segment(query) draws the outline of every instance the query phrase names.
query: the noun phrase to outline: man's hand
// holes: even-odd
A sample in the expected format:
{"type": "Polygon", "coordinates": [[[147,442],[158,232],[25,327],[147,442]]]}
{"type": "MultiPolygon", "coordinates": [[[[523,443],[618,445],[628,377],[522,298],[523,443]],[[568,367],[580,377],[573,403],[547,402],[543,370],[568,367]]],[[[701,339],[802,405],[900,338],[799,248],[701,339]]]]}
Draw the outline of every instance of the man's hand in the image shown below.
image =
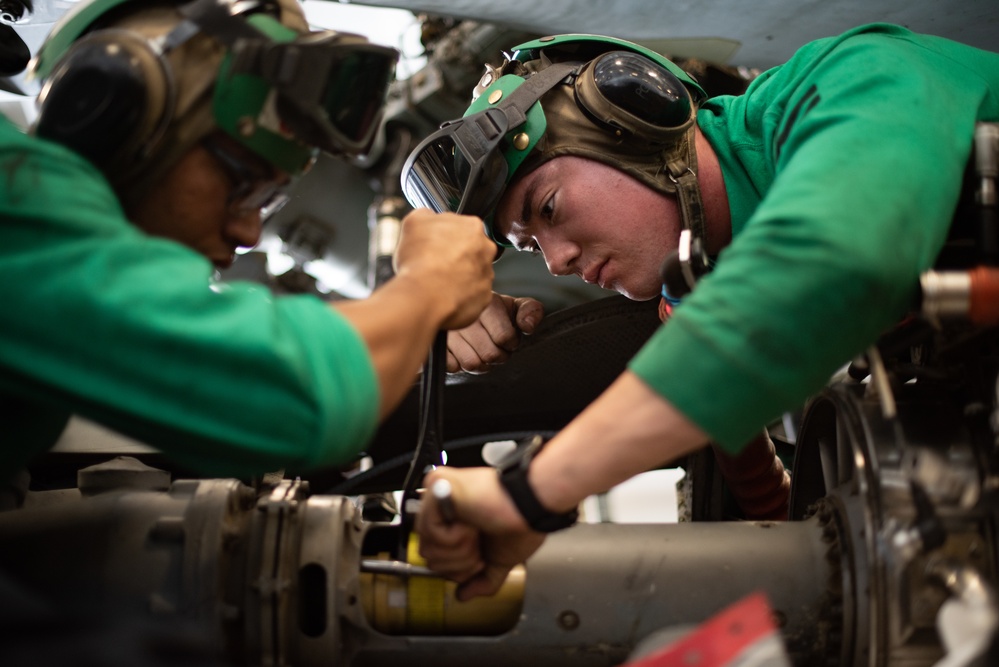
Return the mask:
{"type": "Polygon", "coordinates": [[[475,217],[446,213],[438,214],[426,209],[412,211],[403,219],[399,242],[394,258],[396,277],[419,285],[433,300],[433,312],[426,313],[429,317],[439,313],[441,320],[440,328],[449,329],[462,328],[472,323],[490,302],[493,276],[492,261],[495,255],[495,246],[483,233],[481,220],[475,217]]]}
{"type": "Polygon", "coordinates": [[[479,596],[495,594],[502,585],[511,569],[524,561],[540,547],[545,536],[530,530],[499,483],[497,471],[492,468],[465,468],[461,469],[442,467],[430,473],[424,480],[424,488],[430,488],[437,479],[446,478],[451,484],[456,521],[450,524],[444,521],[433,494],[425,494],[414,527],[420,538],[420,553],[430,567],[458,583],[457,598],[463,601],[479,596]]]}
{"type": "Polygon", "coordinates": [[[491,300],[495,245],[483,234],[481,221],[476,217],[434,213],[427,208],[406,215],[395,256],[396,276],[377,289],[368,299],[332,302],[330,306],[348,320],[366,344],[380,388],[379,416],[383,418],[393,410],[412,387],[412,383],[441,328],[463,327],[472,323],[491,300]]]}
{"type": "Polygon", "coordinates": [[[519,298],[493,293],[492,300],[476,321],[469,326],[448,333],[447,371],[452,373],[462,371],[473,373],[485,373],[491,365],[503,363],[519,345],[522,334],[532,334],[544,315],[543,305],[537,300],[527,297],[519,298]]]}

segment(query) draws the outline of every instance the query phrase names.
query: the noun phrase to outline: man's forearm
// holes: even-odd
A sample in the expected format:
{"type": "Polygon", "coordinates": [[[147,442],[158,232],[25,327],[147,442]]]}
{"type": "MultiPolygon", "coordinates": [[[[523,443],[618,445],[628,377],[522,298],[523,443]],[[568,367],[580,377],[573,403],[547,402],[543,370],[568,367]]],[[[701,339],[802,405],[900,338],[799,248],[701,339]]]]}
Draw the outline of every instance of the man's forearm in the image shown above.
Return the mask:
{"type": "Polygon", "coordinates": [[[575,507],[588,496],[605,491],[633,476],[680,457],[707,444],[708,436],[631,372],[625,372],[599,397],[556,436],[535,459],[529,471],[529,481],[540,501],[549,511],[562,512],[575,507]]]}
{"type": "Polygon", "coordinates": [[[379,417],[383,418],[395,408],[412,386],[414,381],[446,314],[438,301],[411,281],[403,278],[397,278],[387,283],[366,300],[338,303],[333,306],[354,326],[366,343],[379,381],[380,395],[379,417]]]}

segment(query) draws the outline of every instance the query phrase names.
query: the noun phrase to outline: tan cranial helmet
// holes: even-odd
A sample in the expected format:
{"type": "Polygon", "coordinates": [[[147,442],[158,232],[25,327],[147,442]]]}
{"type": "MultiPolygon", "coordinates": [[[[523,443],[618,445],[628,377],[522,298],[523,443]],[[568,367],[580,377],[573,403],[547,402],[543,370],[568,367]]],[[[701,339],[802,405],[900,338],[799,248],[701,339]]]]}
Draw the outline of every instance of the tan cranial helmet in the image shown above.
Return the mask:
{"type": "MultiPolygon", "coordinates": [[[[670,178],[671,174],[678,176],[688,168],[696,172],[696,157],[691,148],[696,107],[685,109],[684,117],[665,132],[643,119],[631,116],[626,124],[622,122],[625,112],[597,92],[593,76],[589,75],[596,62],[592,60],[582,68],[574,86],[557,85],[539,100],[546,117],[546,129],[518,169],[517,176],[529,173],[557,156],[575,155],[607,164],[627,173],[652,188],[664,193],[676,194],[676,182],[670,178]],[[589,104],[582,106],[578,100],[586,100],[589,104]]],[[[508,70],[519,70],[523,75],[531,67],[518,67],[520,61],[513,61],[514,66],[508,70]]],[[[537,65],[541,61],[534,61],[528,65],[537,65]]]]}
{"type": "MultiPolygon", "coordinates": [[[[199,33],[164,54],[173,86],[173,110],[157,135],[155,126],[139,134],[148,138],[143,161],[132,167],[130,172],[119,177],[130,200],[137,199],[192,147],[217,128],[213,107],[212,95],[220,64],[227,51],[227,47],[206,33],[199,33]]],[[[184,18],[176,6],[159,6],[133,12],[110,24],[108,28],[115,28],[139,35],[150,43],[165,38],[184,18]]],[[[309,26],[298,0],[278,0],[269,6],[262,4],[261,11],[273,12],[281,24],[300,34],[309,33],[309,26]]],[[[150,93],[165,104],[171,103],[164,79],[152,85],[165,84],[150,93]]]]}
{"type": "Polygon", "coordinates": [[[591,35],[566,35],[544,38],[515,47],[514,54],[499,70],[489,70],[480,82],[475,99],[463,117],[447,124],[420,144],[407,161],[402,178],[404,192],[412,205],[475,214],[487,220],[487,231],[499,245],[509,244],[492,226],[491,217],[508,184],[557,156],[575,155],[610,164],[660,192],[676,195],[683,224],[701,235],[703,226],[694,139],[697,105],[707,96],[692,77],[666,58],[629,41],[591,35]]]}
{"type": "Polygon", "coordinates": [[[375,135],[397,55],[394,50],[370,44],[363,37],[330,31],[311,32],[297,0],[166,0],[152,4],[143,0],[85,0],[68,13],[47,39],[37,56],[33,72],[44,80],[36,133],[67,145],[91,160],[106,174],[127,206],[139,199],[147,188],[195,144],[217,129],[225,132],[269,163],[294,176],[308,168],[320,149],[333,153],[359,154],[365,151],[375,135]]]}

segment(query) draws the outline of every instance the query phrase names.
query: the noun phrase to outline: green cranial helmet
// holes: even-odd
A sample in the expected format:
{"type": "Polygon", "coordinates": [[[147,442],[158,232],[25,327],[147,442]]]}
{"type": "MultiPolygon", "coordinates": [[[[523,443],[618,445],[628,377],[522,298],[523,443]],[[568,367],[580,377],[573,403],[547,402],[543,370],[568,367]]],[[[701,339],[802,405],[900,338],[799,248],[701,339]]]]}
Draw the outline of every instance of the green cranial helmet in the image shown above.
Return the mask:
{"type": "Polygon", "coordinates": [[[661,55],[639,45],[619,39],[590,35],[566,35],[542,38],[515,47],[513,56],[498,69],[488,68],[476,89],[472,103],[462,118],[447,123],[420,144],[409,157],[402,173],[403,190],[412,206],[478,215],[487,221],[487,232],[501,247],[510,245],[493,227],[491,217],[505,189],[515,176],[529,173],[548,160],[563,155],[574,155],[596,160],[622,170],[652,188],[678,197],[683,225],[704,235],[693,138],[697,107],[708,96],[690,75],[661,55]]]}
{"type": "Polygon", "coordinates": [[[141,198],[146,189],[192,147],[219,129],[272,165],[295,177],[310,167],[320,149],[333,154],[356,155],[367,151],[377,130],[397,57],[396,50],[370,44],[363,37],[331,31],[311,32],[296,0],[83,0],[64,16],[43,44],[31,66],[32,75],[43,80],[35,133],[69,146],[95,163],[107,176],[127,205],[141,198]]]}

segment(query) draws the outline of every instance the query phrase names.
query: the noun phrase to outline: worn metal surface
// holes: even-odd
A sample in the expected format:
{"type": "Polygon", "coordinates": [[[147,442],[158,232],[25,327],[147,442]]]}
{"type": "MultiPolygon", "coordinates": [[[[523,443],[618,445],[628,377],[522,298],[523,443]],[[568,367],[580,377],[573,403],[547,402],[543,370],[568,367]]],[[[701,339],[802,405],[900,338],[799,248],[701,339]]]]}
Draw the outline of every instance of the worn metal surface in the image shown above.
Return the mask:
{"type": "Polygon", "coordinates": [[[370,634],[355,652],[343,657],[350,666],[396,665],[400,664],[441,667],[474,664],[480,667],[522,665],[612,665],[621,663],[644,637],[663,628],[695,625],[749,593],[763,589],[768,595],[788,645],[800,664],[807,664],[825,651],[821,611],[826,599],[825,547],[817,520],[793,523],[714,523],[655,525],[583,524],[551,536],[527,564],[524,603],[519,623],[507,633],[493,637],[406,637],[383,641],[370,634]]]}
{"type": "MultiPolygon", "coordinates": [[[[555,665],[611,665],[621,663],[640,640],[661,628],[698,623],[748,593],[762,589],[769,596],[792,652],[807,659],[825,649],[821,618],[827,578],[820,522],[644,525],[580,525],[552,536],[529,562],[518,594],[520,615],[485,615],[486,624],[457,622],[420,635],[389,635],[372,628],[364,608],[365,592],[360,573],[366,531],[375,526],[362,524],[350,500],[341,496],[309,496],[304,483],[288,479],[259,494],[235,480],[181,480],[165,491],[120,489],[0,514],[0,569],[54,600],[89,600],[97,614],[110,609],[152,619],[197,620],[238,664],[324,665],[333,657],[342,665],[479,665],[542,664],[555,665]],[[500,627],[489,627],[489,618],[499,618],[500,627]]],[[[426,602],[410,582],[402,605],[407,614],[426,602]]]]}
{"type": "Polygon", "coordinates": [[[577,32],[603,34],[650,43],[665,52],[678,56],[707,58],[730,64],[764,68],[784,62],[796,48],[813,39],[835,34],[863,23],[883,21],[901,24],[914,30],[947,37],[982,48],[999,51],[999,7],[991,0],[952,0],[945,5],[934,1],[884,0],[839,0],[833,3],[822,0],[759,0],[749,3],[738,0],[562,0],[506,0],[499,2],[484,0],[354,0],[358,4],[399,8],[495,23],[546,34],[577,32]]]}

